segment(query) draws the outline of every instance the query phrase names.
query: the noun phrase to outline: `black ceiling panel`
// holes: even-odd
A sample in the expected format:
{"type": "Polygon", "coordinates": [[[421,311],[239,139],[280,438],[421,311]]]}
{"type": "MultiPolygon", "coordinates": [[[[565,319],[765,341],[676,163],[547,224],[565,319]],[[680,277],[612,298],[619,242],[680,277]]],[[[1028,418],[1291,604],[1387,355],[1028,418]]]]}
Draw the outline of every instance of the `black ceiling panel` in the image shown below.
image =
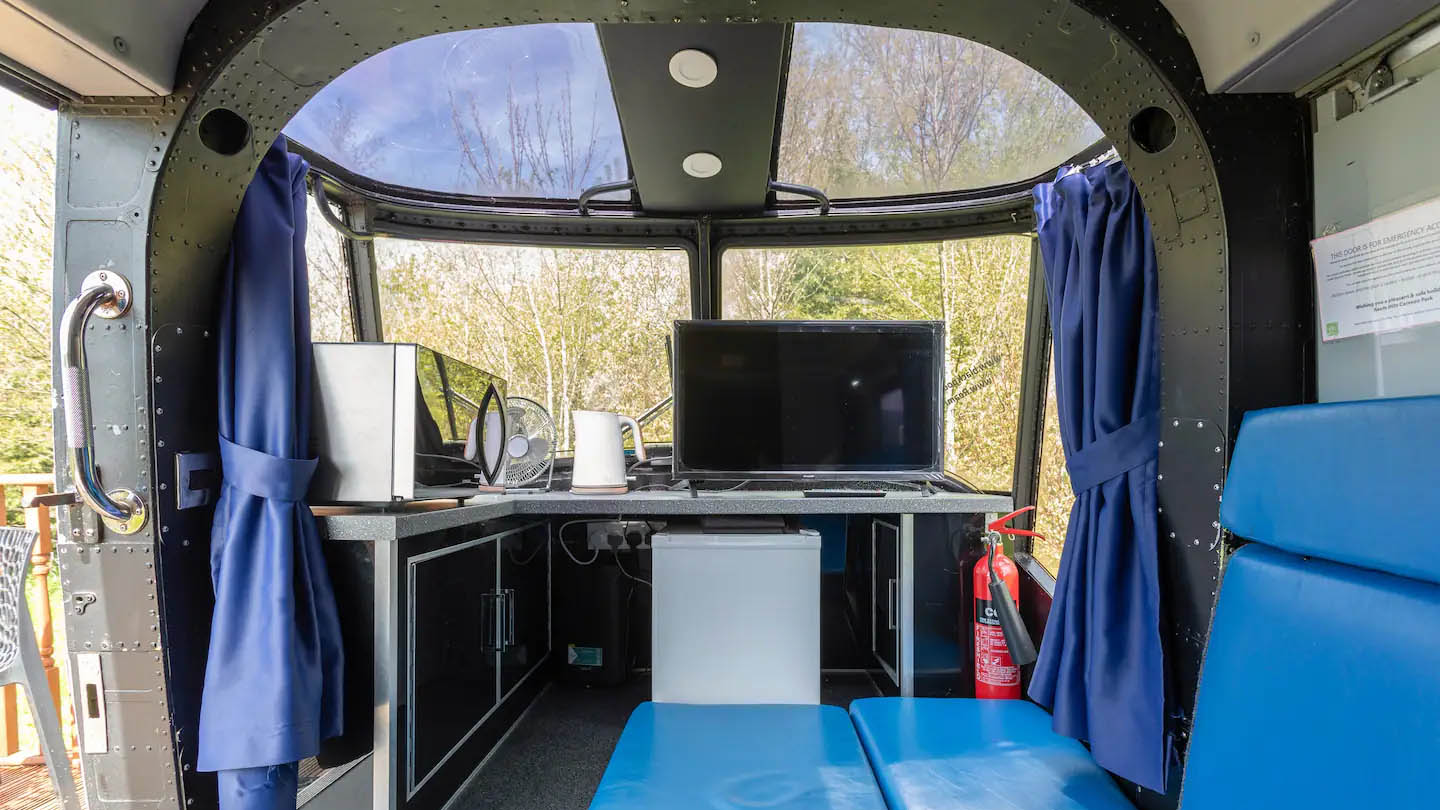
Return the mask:
{"type": "Polygon", "coordinates": [[[639,197],[645,211],[653,213],[728,213],[758,211],[764,208],[775,140],[776,118],[787,31],[785,24],[665,24],[643,25],[601,24],[598,28],[639,197]],[[668,64],[673,53],[689,48],[705,51],[718,62],[718,75],[713,83],[700,89],[683,86],[670,77],[668,64]],[[683,172],[682,161],[692,152],[710,152],[720,157],[724,168],[714,177],[697,179],[683,172]]]}

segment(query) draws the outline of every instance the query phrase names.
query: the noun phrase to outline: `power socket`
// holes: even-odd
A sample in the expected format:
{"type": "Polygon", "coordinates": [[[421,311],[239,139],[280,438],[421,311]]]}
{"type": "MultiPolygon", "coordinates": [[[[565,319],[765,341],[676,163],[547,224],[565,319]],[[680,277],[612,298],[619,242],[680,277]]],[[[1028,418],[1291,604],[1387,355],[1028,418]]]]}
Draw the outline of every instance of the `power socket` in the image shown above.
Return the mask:
{"type": "Polygon", "coordinates": [[[639,549],[648,548],[651,531],[648,523],[641,521],[607,521],[587,523],[587,539],[589,549],[598,551],[639,549]]]}

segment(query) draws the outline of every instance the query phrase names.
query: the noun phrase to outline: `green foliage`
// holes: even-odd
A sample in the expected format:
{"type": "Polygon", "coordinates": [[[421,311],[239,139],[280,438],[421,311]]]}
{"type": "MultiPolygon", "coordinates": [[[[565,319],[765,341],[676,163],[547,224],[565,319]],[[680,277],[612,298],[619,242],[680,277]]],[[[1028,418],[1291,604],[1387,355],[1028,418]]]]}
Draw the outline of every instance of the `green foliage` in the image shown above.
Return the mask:
{"type": "Polygon", "coordinates": [[[1005,54],[978,43],[938,33],[864,26],[798,25],[789,68],[778,168],[779,178],[822,188],[833,198],[879,196],[975,188],[1017,182],[1049,170],[1101,138],[1100,130],[1068,96],[1044,76],[1005,54]]]}
{"type": "Polygon", "coordinates": [[[982,488],[1009,492],[1012,485],[1030,262],[1030,237],[1003,236],[936,243],[876,246],[735,250],[724,254],[724,316],[730,318],[854,319],[935,320],[946,324],[946,466],[982,488]]]}
{"type": "Polygon", "coordinates": [[[5,137],[0,139],[0,206],[6,214],[0,218],[0,473],[49,472],[52,465],[52,405],[50,359],[50,282],[52,263],[56,122],[54,114],[6,92],[0,99],[0,120],[4,120],[5,137]]]}
{"type": "MultiPolygon", "coordinates": [[[[555,419],[561,449],[569,447],[572,409],[610,410],[637,416],[671,391],[664,343],[674,319],[690,317],[688,256],[683,252],[662,250],[588,250],[410,242],[382,240],[376,246],[386,339],[424,344],[505,377],[511,394],[531,397],[546,407],[555,419]]],[[[669,440],[669,417],[653,422],[646,437],[650,441],[669,440]]]]}
{"type": "Polygon", "coordinates": [[[1042,465],[1037,497],[1037,515],[1034,529],[1045,538],[1033,544],[1033,554],[1051,573],[1058,574],[1062,551],[1074,497],[1065,463],[1060,434],[1053,372],[1049,380],[1042,443],[1042,465]]]}

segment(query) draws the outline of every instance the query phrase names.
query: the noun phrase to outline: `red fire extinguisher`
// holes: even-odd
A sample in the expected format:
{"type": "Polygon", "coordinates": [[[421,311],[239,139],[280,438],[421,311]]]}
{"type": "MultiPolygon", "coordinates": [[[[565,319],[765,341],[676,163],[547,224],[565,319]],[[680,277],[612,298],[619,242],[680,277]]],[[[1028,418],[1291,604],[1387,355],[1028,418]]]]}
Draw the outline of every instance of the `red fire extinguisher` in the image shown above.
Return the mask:
{"type": "Polygon", "coordinates": [[[975,562],[973,574],[974,600],[974,657],[975,693],[977,698],[1017,699],[1021,696],[1020,667],[1035,661],[1034,647],[1019,617],[1019,575],[1015,563],[1004,554],[1001,534],[1041,537],[1036,533],[1006,526],[1009,520],[1035,508],[1031,505],[988,524],[986,537],[987,553],[975,562]]]}

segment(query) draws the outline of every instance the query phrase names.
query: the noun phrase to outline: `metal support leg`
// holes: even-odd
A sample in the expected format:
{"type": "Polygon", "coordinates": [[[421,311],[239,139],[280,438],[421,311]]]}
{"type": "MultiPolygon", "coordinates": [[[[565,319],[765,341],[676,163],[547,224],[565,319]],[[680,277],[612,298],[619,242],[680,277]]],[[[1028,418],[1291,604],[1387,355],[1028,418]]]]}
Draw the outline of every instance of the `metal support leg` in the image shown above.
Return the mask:
{"type": "Polygon", "coordinates": [[[76,793],[58,714],[48,689],[48,682],[35,637],[26,599],[20,598],[20,648],[19,663],[24,675],[25,689],[40,745],[56,793],[64,810],[82,810],[76,793]]]}
{"type": "Polygon", "coordinates": [[[915,623],[914,606],[914,515],[902,514],[900,527],[899,608],[900,659],[899,664],[901,697],[914,697],[914,654],[915,650],[914,627],[915,623]]]}

